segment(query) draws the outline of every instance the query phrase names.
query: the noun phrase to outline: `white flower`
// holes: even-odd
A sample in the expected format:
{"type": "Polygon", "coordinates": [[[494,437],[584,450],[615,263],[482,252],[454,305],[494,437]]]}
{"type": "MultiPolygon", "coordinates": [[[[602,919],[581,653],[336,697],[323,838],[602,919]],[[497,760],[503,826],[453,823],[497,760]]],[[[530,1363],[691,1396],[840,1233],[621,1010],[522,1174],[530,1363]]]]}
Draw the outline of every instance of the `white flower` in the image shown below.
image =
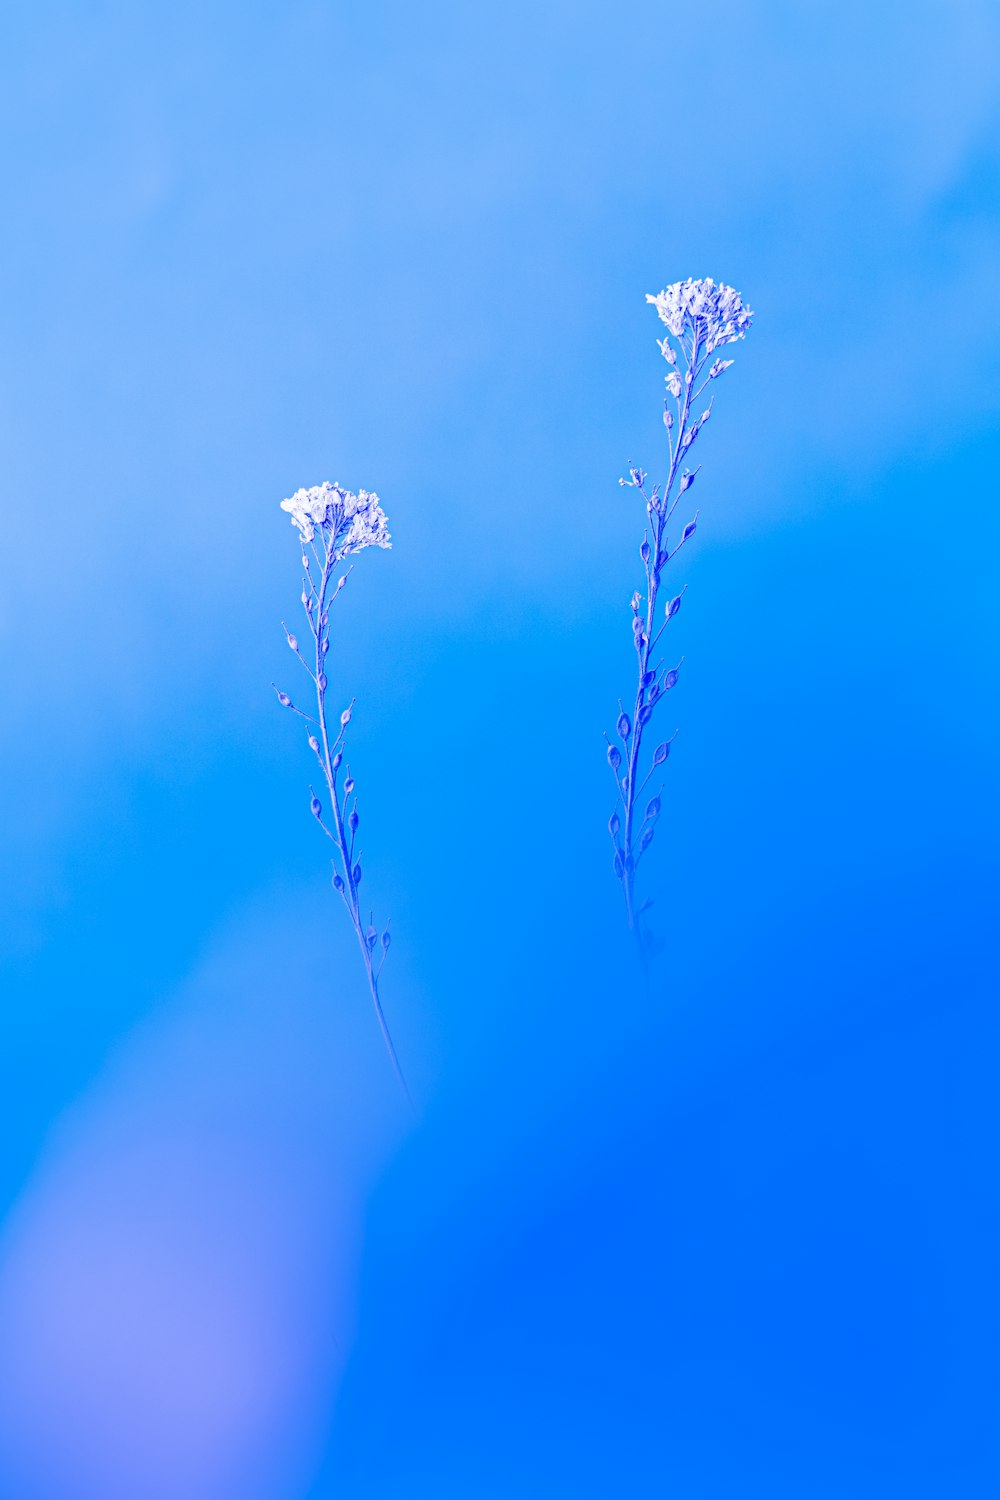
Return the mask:
{"type": "Polygon", "coordinates": [[[659,294],[647,294],[646,301],[655,306],[661,320],[676,338],[680,338],[686,327],[692,327],[697,334],[701,353],[710,353],[721,345],[743,338],[751,325],[753,314],[744,304],[739,293],[725,283],[715,284],[711,278],[696,280],[689,278],[683,282],[674,283],[659,294]]]}
{"type": "Polygon", "coordinates": [[[674,371],[666,379],[667,386],[671,394],[675,399],[680,397],[682,386],[680,378],[674,371]]]}
{"type": "Polygon", "coordinates": [[[281,502],[281,508],[290,514],[293,524],[298,528],[303,544],[311,542],[318,527],[325,533],[336,556],[341,557],[357,552],[368,546],[391,548],[391,540],[386,517],[376,493],[360,490],[356,493],[325,481],[322,485],[299,489],[293,496],[281,502]]]}

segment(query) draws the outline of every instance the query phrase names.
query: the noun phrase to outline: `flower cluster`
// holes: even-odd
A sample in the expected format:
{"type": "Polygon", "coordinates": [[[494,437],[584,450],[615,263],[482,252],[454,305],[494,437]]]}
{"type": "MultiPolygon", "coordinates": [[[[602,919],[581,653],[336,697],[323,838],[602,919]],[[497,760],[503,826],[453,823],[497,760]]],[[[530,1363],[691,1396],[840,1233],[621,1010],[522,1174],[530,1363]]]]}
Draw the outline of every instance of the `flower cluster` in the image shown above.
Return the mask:
{"type": "MultiPolygon", "coordinates": [[[[739,293],[724,283],[715,284],[711,278],[696,280],[689,278],[685,281],[674,283],[659,294],[647,294],[646,301],[655,306],[661,320],[679,340],[687,327],[693,331],[703,353],[712,353],[716,348],[743,338],[751,325],[753,314],[744,304],[739,293]]],[[[666,358],[671,358],[661,343],[666,358]]]]}
{"type": "Polygon", "coordinates": [[[293,496],[281,502],[281,508],[291,515],[292,523],[298,527],[303,543],[312,542],[317,527],[326,532],[340,558],[358,552],[367,547],[391,548],[391,540],[386,516],[381,507],[378,494],[361,489],[356,494],[335,483],[325,482],[321,485],[297,490],[293,496]]]}

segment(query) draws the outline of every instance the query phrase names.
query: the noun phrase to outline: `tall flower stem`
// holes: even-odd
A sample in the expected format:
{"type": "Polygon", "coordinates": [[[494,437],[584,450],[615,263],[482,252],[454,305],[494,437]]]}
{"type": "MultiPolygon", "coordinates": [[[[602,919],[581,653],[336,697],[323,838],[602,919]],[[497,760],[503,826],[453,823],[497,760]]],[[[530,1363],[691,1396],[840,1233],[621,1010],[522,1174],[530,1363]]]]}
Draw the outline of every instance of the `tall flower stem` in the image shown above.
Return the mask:
{"type": "MultiPolygon", "coordinates": [[[[326,702],[327,680],[323,667],[328,645],[328,598],[332,574],[339,561],[331,540],[324,536],[318,604],[315,610],[307,612],[314,635],[315,653],[314,680],[320,741],[319,757],[327,786],[336,832],[331,832],[317,815],[323,829],[337,846],[343,875],[337,888],[347,911],[360,948],[376,1017],[394,1072],[411,1108],[413,1103],[384,1013],[379,992],[379,978],[388,947],[383,948],[377,968],[374,962],[374,928],[366,926],[361,912],[359,889],[362,867],[354,862],[354,834],[348,835],[345,818],[349,794],[339,785],[345,722],[336,738],[331,741],[326,702]]],[[[352,710],[347,708],[348,722],[352,710]]],[[[342,583],[333,594],[339,593],[342,583]]]]}
{"type": "Polygon", "coordinates": [[[670,368],[666,381],[670,399],[663,402],[669,461],[664,485],[647,489],[647,473],[634,466],[620,483],[638,490],[646,507],[647,527],[639,550],[645,573],[645,592],[635,591],[631,604],[637,678],[630,714],[620,701],[615,739],[608,738],[607,757],[616,781],[617,799],[609,824],[614,850],[614,869],[622,887],[628,926],[634,932],[644,969],[657,944],[641,921],[652,900],[637,904],[636,880],[639,863],[651,844],[661,812],[661,787],[651,796],[642,814],[640,798],[654,773],[668,758],[673,737],[658,744],[641,782],[643,737],[661,698],[676,685],[682,660],[668,669],[658,651],[664,631],[681,607],[683,590],[668,601],[658,626],[657,610],[664,568],[697,530],[697,513],[685,526],[675,547],[669,547],[668,527],[680,497],[691,487],[699,470],[680,467],[712,412],[713,401],[697,416],[691,415],[705,388],[733,362],[716,359],[705,374],[709,358],[719,346],[743,337],[753,316],[731,288],[708,281],[677,283],[652,301],[676,343],[665,337],[659,347],[670,368]]]}
{"type": "Polygon", "coordinates": [[[357,494],[328,483],[298,492],[282,504],[299,531],[302,548],[302,602],[313,643],[311,664],[302,654],[297,637],[285,627],[288,643],[314,684],[315,718],[295,706],[288,695],[276,688],[279,702],[313,726],[308,739],[326,786],[331,822],[325,820],[322,801],[311,788],[311,813],[334,847],[332,884],[341,898],[358,941],[377,1022],[396,1077],[411,1108],[413,1104],[382,1006],[379,981],[391,942],[387,925],[380,935],[371,913],[366,924],[359,898],[362,875],[361,850],[356,845],[360,819],[354,779],[344,761],[345,735],[353,713],[353,700],[339,715],[339,726],[330,727],[326,664],[330,647],[330,607],[347,582],[351,567],[333,583],[334,574],[347,557],[370,546],[385,548],[392,546],[386,519],[376,494],[361,490],[357,494]]]}

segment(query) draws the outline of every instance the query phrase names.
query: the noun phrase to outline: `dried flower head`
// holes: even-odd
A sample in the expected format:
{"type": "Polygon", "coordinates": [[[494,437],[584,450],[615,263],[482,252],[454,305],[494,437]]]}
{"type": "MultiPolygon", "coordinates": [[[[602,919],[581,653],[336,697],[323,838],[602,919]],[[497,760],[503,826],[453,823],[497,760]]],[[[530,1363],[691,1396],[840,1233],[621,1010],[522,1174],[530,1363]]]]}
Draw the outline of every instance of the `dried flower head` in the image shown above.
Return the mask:
{"type": "Polygon", "coordinates": [[[739,293],[724,283],[717,284],[710,278],[697,280],[690,279],[672,284],[658,295],[647,294],[646,301],[654,305],[661,320],[676,338],[681,338],[686,326],[697,332],[703,352],[710,353],[720,346],[743,338],[751,325],[753,314],[744,304],[739,293]]]}
{"type": "Polygon", "coordinates": [[[378,494],[361,489],[356,493],[325,481],[322,485],[298,489],[293,496],[281,502],[281,508],[289,513],[293,524],[297,526],[304,544],[312,541],[317,528],[324,531],[332,542],[335,555],[341,558],[370,546],[391,548],[391,540],[386,516],[381,507],[378,494]]]}

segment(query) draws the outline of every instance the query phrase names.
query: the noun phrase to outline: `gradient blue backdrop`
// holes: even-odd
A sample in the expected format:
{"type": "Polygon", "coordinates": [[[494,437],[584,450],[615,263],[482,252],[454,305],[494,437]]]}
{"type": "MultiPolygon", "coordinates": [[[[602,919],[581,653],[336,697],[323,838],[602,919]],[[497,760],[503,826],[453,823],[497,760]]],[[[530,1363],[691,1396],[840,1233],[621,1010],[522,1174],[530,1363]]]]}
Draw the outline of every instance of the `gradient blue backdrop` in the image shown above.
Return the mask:
{"type": "Polygon", "coordinates": [[[2,558],[2,1233],[0,1251],[0,1492],[6,1500],[606,1500],[876,1500],[997,1494],[996,871],[1000,16],[988,0],[661,0],[285,1],[10,0],[3,18],[2,558]],[[602,734],[627,683],[640,516],[616,481],[627,461],[662,462],[657,324],[642,295],[690,273],[732,281],[759,312],[703,439],[699,535],[677,564],[689,595],[676,627],[686,673],[668,708],[679,734],[653,873],[668,948],[649,1004],[636,984],[610,866],[602,734]],[[308,751],[268,684],[296,682],[278,622],[297,608],[296,546],[278,500],[324,477],[380,490],[397,545],[360,559],[339,619],[336,680],[360,701],[352,729],[372,902],[394,922],[385,1003],[421,1110],[413,1125],[398,1100],[307,807],[308,751]]]}

